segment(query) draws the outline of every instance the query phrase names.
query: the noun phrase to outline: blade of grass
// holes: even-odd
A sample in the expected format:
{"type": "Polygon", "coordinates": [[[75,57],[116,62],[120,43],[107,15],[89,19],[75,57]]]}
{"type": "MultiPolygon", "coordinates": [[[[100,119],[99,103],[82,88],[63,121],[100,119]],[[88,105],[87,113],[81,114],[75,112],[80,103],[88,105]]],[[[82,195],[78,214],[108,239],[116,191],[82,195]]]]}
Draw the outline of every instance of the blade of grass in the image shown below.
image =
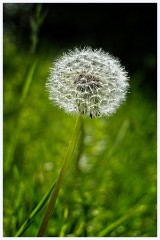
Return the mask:
{"type": "Polygon", "coordinates": [[[37,4],[36,7],[34,15],[30,17],[30,21],[31,35],[31,53],[34,53],[36,51],[39,39],[38,36],[40,29],[41,25],[43,24],[44,20],[47,15],[47,11],[43,11],[42,4],[37,4]]]}
{"type": "Polygon", "coordinates": [[[106,237],[106,235],[119,225],[134,215],[138,213],[141,213],[145,211],[146,210],[146,206],[139,202],[138,204],[137,204],[133,207],[128,210],[123,216],[119,218],[104,229],[98,234],[98,237],[106,237]]]}
{"type": "Polygon", "coordinates": [[[37,64],[38,60],[33,58],[38,44],[38,35],[40,27],[42,24],[47,14],[47,12],[45,12],[43,13],[41,4],[38,4],[36,8],[35,16],[33,17],[32,21],[34,21],[34,25],[36,29],[36,32],[34,32],[33,30],[33,26],[31,25],[32,34],[30,35],[33,35],[33,31],[34,33],[34,38],[36,38],[36,42],[32,42],[31,47],[32,50],[31,51],[33,60],[31,62],[24,78],[24,85],[18,106],[19,107],[18,109],[16,125],[14,133],[11,135],[13,136],[11,142],[6,160],[4,161],[6,162],[5,166],[7,166],[6,168],[6,172],[8,172],[11,168],[11,166],[18,139],[18,136],[20,132],[19,127],[19,121],[18,123],[21,114],[22,108],[23,105],[25,101],[31,85],[35,71],[37,64]]]}
{"type": "Polygon", "coordinates": [[[33,77],[37,63],[37,60],[35,60],[31,65],[28,71],[26,78],[25,84],[23,88],[21,97],[20,101],[20,105],[23,105],[24,102],[29,91],[29,90],[33,77]]]}
{"type": "Polygon", "coordinates": [[[26,74],[25,81],[23,82],[25,82],[20,99],[19,108],[16,118],[16,121],[14,131],[12,134],[11,142],[9,147],[8,148],[7,157],[6,155],[5,162],[5,172],[9,172],[11,168],[13,159],[14,157],[15,150],[16,148],[20,133],[21,130],[19,124],[19,119],[21,118],[22,106],[23,105],[25,101],[30,88],[31,82],[32,82],[35,71],[37,64],[37,60],[35,60],[29,67],[29,68],[26,74]]]}
{"type": "Polygon", "coordinates": [[[31,223],[35,218],[40,211],[44,209],[47,203],[47,199],[48,200],[53,189],[54,189],[55,183],[53,184],[52,185],[48,191],[44,196],[42,199],[34,209],[29,216],[22,225],[16,234],[15,237],[20,237],[30,225],[31,223]]]}
{"type": "Polygon", "coordinates": [[[73,133],[70,141],[69,142],[68,148],[66,154],[64,158],[63,164],[61,170],[59,174],[59,176],[52,194],[46,211],[43,219],[37,236],[40,237],[42,237],[47,227],[48,222],[51,215],[55,206],[56,200],[58,196],[59,191],[64,177],[70,162],[74,150],[77,142],[79,130],[80,130],[82,121],[81,117],[80,115],[77,119],[73,133]]]}

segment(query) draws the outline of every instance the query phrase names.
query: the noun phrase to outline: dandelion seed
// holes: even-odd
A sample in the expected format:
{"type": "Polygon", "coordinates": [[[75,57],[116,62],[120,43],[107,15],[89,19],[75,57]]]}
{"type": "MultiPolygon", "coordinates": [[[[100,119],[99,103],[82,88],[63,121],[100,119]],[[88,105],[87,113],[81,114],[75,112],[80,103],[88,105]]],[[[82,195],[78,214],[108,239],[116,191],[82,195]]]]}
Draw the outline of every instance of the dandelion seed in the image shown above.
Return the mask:
{"type": "Polygon", "coordinates": [[[66,53],[56,61],[53,64],[53,68],[50,69],[50,73],[48,81],[46,85],[49,91],[49,98],[68,113],[75,114],[79,114],[92,117],[104,116],[108,116],[114,113],[121,104],[126,98],[127,91],[129,86],[127,73],[121,65],[119,60],[107,53],[100,49],[98,50],[93,50],[88,47],[83,49],[77,49],[76,47],[74,51],[70,51],[66,53]]]}

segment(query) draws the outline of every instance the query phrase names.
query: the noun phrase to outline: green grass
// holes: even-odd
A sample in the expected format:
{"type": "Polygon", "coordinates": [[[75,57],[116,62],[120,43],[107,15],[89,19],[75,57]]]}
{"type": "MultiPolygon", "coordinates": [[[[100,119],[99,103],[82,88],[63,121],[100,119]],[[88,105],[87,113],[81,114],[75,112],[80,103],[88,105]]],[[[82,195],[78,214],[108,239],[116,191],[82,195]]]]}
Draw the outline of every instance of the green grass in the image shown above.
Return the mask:
{"type": "MultiPolygon", "coordinates": [[[[85,118],[83,125],[83,132],[77,146],[71,166],[62,185],[53,215],[50,220],[45,236],[56,236],[95,237],[99,236],[108,237],[153,237],[157,235],[156,216],[156,161],[157,157],[156,148],[156,110],[156,103],[150,95],[138,87],[142,76],[137,73],[131,76],[131,87],[127,100],[112,117],[95,119],[85,118]]],[[[56,180],[76,121],[76,117],[67,115],[64,111],[51,104],[44,86],[48,75],[48,71],[52,61],[57,55],[58,49],[51,48],[49,53],[42,50],[39,54],[33,57],[27,50],[19,50],[13,42],[5,36],[4,55],[4,161],[4,199],[3,206],[4,236],[14,236],[29,215],[56,180]]],[[[43,218],[44,209],[34,219],[28,229],[24,232],[23,236],[30,237],[36,236],[43,218]]]]}

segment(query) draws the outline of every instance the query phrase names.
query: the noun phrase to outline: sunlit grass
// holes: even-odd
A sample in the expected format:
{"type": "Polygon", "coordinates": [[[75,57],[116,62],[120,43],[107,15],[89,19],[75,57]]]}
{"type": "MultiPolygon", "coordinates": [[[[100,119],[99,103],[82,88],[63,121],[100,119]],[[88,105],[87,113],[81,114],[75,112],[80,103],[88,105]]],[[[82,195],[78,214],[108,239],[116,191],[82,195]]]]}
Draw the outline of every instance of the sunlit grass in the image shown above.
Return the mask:
{"type": "MultiPolygon", "coordinates": [[[[54,214],[50,220],[45,236],[108,236],[147,237],[156,236],[156,102],[136,85],[138,76],[131,76],[131,86],[126,103],[110,118],[92,119],[88,118],[84,119],[83,134],[77,147],[71,167],[66,176],[57,202],[54,214]]],[[[68,143],[73,130],[76,117],[70,116],[51,104],[44,86],[48,75],[48,70],[52,60],[56,55],[51,54],[58,49],[53,49],[49,54],[42,52],[34,58],[37,63],[22,107],[19,102],[23,95],[26,73],[32,64],[30,60],[30,52],[18,50],[15,44],[9,41],[4,50],[4,236],[14,236],[18,230],[57,178],[68,143]]],[[[36,217],[23,236],[36,236],[44,213],[42,210],[36,217]]]]}

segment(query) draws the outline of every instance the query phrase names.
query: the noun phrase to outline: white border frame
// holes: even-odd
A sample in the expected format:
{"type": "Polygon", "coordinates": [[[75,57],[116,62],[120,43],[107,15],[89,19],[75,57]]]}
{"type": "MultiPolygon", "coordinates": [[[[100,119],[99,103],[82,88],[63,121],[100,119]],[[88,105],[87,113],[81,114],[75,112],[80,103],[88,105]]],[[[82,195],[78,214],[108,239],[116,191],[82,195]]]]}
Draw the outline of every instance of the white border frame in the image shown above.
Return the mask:
{"type": "MultiPolygon", "coordinates": [[[[160,111],[160,95],[159,97],[160,91],[159,79],[160,69],[158,68],[160,52],[159,45],[159,36],[160,16],[159,18],[160,10],[160,2],[157,0],[158,1],[152,0],[154,1],[148,0],[139,0],[141,1],[135,0],[130,1],[126,0],[121,1],[119,0],[114,0],[110,1],[102,0],[98,1],[92,0],[85,1],[85,0],[78,1],[74,0],[73,1],[61,0],[57,1],[51,0],[44,1],[46,0],[37,0],[31,1],[19,0],[21,1],[5,0],[7,1],[0,0],[0,55],[0,63],[1,67],[0,72],[0,127],[0,137],[1,135],[0,142],[0,239],[17,239],[19,238],[11,237],[3,237],[3,3],[157,3],[157,38],[158,42],[157,51],[157,105],[158,103],[157,112],[157,166],[157,198],[158,196],[157,205],[157,237],[118,237],[118,239],[135,239],[139,240],[146,239],[152,239],[150,240],[159,239],[160,237],[160,223],[159,219],[160,213],[160,178],[158,177],[160,173],[159,153],[160,133],[160,127],[159,129],[160,117],[159,113],[160,111]]],[[[87,237],[87,239],[97,239],[97,237],[87,237]]],[[[108,239],[111,237],[103,237],[99,239],[108,239]]],[[[75,240],[75,237],[71,237],[68,239],[72,239],[75,240]]],[[[45,237],[45,239],[50,239],[50,237],[45,237]]],[[[59,237],[54,237],[54,239],[59,239],[59,237]]],[[[117,239],[117,237],[112,237],[112,239],[117,239]]],[[[85,237],[81,237],[82,240],[86,238],[85,237]]],[[[30,237],[30,239],[34,239],[34,237],[30,237]]],[[[37,237],[37,239],[42,239],[39,237],[37,237]]],[[[63,239],[67,239],[65,238],[60,238],[63,239]]]]}

